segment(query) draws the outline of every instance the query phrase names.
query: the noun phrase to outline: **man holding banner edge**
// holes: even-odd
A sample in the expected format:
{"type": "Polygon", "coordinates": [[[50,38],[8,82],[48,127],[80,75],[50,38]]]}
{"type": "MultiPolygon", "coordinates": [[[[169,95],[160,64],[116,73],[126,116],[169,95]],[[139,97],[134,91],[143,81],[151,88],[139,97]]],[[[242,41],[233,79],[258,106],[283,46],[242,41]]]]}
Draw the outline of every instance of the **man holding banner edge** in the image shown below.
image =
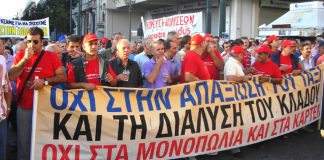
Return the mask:
{"type": "Polygon", "coordinates": [[[17,80],[17,100],[18,104],[17,117],[17,127],[18,131],[17,135],[18,141],[18,159],[29,159],[30,151],[31,138],[32,122],[33,98],[34,89],[38,90],[43,88],[46,85],[51,85],[59,83],[65,82],[66,78],[65,72],[63,68],[62,64],[58,57],[55,53],[42,50],[44,33],[39,27],[33,27],[28,30],[27,39],[27,46],[26,50],[19,52],[16,56],[13,65],[8,72],[10,80],[17,80]]]}

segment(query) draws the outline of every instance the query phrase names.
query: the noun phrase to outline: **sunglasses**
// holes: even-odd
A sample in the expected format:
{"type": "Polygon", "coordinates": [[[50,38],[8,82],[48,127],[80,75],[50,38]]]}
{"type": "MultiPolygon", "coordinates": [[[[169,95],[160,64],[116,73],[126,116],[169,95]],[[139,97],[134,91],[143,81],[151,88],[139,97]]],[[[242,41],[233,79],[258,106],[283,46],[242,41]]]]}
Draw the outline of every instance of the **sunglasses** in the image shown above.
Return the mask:
{"type": "Polygon", "coordinates": [[[33,43],[32,42],[36,45],[39,43],[39,40],[27,40],[27,44],[33,43]]]}

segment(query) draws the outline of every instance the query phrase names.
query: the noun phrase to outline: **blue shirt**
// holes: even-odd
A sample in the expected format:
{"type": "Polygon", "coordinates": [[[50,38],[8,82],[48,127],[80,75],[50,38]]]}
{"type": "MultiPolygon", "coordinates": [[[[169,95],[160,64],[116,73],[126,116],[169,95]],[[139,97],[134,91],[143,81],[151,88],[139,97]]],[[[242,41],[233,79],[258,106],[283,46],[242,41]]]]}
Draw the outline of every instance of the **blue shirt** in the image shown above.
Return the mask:
{"type": "Polygon", "coordinates": [[[176,57],[174,57],[174,58],[170,60],[164,59],[170,63],[171,76],[173,77],[177,75],[179,75],[180,77],[181,73],[181,64],[180,60],[176,57]]]}
{"type": "MultiPolygon", "coordinates": [[[[144,51],[140,53],[134,57],[134,60],[138,65],[141,71],[143,78],[144,76],[144,65],[147,61],[151,60],[150,59],[146,54],[144,51]]],[[[148,88],[146,79],[144,79],[143,82],[143,86],[144,88],[148,88]]]]}
{"type": "MultiPolygon", "coordinates": [[[[171,69],[170,62],[168,61],[164,61],[164,63],[161,67],[159,71],[158,75],[154,83],[148,83],[147,81],[147,87],[145,88],[150,88],[152,89],[159,88],[167,86],[166,76],[171,76],[171,69]]],[[[156,64],[156,61],[152,58],[144,64],[144,74],[145,78],[149,76],[152,72],[156,64]]]]}

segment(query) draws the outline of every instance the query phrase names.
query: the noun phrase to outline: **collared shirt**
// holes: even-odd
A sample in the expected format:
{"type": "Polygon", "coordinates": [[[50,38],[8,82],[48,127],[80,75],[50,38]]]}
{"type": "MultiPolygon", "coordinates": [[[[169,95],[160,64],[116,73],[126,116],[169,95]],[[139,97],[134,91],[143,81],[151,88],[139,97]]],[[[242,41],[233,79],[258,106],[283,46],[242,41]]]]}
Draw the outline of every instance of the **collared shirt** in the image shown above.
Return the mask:
{"type": "Polygon", "coordinates": [[[143,76],[144,74],[144,65],[147,61],[151,60],[150,59],[146,54],[144,51],[140,53],[134,57],[134,60],[138,65],[139,66],[142,73],[143,76]]]}
{"type": "Polygon", "coordinates": [[[232,75],[230,76],[235,76],[240,77],[245,75],[243,69],[243,65],[237,60],[232,57],[230,57],[228,61],[226,63],[224,67],[224,80],[228,80],[228,77],[226,76],[232,75]]]}
{"type": "Polygon", "coordinates": [[[168,60],[166,58],[164,59],[170,63],[171,76],[173,76],[171,77],[178,75],[180,76],[181,74],[181,64],[180,60],[176,57],[172,58],[174,59],[168,60]]]}
{"type": "MultiPolygon", "coordinates": [[[[142,75],[143,78],[144,76],[144,65],[147,61],[151,60],[150,59],[146,54],[144,51],[140,53],[134,57],[134,60],[138,65],[141,71],[142,75]]],[[[144,88],[148,88],[148,86],[146,85],[148,85],[146,80],[144,78],[143,82],[143,86],[144,88]]]]}
{"type": "Polygon", "coordinates": [[[309,58],[309,59],[307,62],[302,55],[299,57],[299,62],[302,67],[303,70],[307,70],[311,68],[314,68],[315,64],[312,58],[309,58]]]}
{"type": "Polygon", "coordinates": [[[115,60],[110,61],[110,66],[116,74],[117,75],[122,74],[124,70],[128,70],[129,72],[129,76],[128,81],[117,81],[117,87],[130,87],[134,88],[142,86],[143,84],[142,74],[140,69],[138,65],[135,61],[131,60],[128,60],[127,65],[125,67],[119,58],[113,59],[115,60]]]}
{"type": "MultiPolygon", "coordinates": [[[[155,81],[153,82],[155,83],[150,83],[148,82],[147,88],[149,88],[153,89],[158,88],[165,87],[167,84],[166,76],[170,76],[171,74],[171,69],[170,62],[165,60],[163,65],[160,68],[159,72],[155,81]]],[[[152,72],[156,64],[156,61],[152,58],[144,64],[144,77],[147,78],[152,72]]]]}

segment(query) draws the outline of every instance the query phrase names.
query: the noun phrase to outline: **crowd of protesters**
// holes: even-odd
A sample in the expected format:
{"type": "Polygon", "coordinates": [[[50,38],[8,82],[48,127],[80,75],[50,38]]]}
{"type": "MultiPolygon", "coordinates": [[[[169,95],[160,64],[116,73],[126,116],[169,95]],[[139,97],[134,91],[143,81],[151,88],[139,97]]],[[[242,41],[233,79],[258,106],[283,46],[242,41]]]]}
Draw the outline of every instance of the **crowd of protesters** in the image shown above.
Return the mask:
{"type": "MultiPolygon", "coordinates": [[[[6,40],[0,39],[0,78],[2,83],[0,95],[0,159],[5,159],[8,140],[7,130],[9,123],[17,138],[17,142],[10,142],[18,147],[18,160],[30,159],[33,99],[33,89],[37,90],[49,85],[65,89],[77,89],[94,90],[99,86],[145,88],[152,89],[184,83],[203,80],[226,80],[240,83],[249,81],[253,75],[257,75],[261,83],[268,83],[281,84],[284,75],[290,74],[294,76],[300,74],[304,71],[324,63],[324,40],[323,35],[318,36],[315,41],[300,42],[294,39],[289,39],[272,35],[261,41],[244,37],[223,42],[220,38],[210,34],[198,33],[181,37],[174,31],[169,32],[166,39],[153,39],[149,37],[140,42],[130,42],[119,32],[114,34],[111,39],[104,37],[100,39],[96,34],[89,33],[81,37],[74,35],[62,37],[56,42],[45,42],[43,32],[40,28],[34,27],[29,29],[25,39],[16,41],[14,46],[11,39],[6,40]]],[[[240,148],[230,150],[235,154],[240,153],[240,148]]]]}

